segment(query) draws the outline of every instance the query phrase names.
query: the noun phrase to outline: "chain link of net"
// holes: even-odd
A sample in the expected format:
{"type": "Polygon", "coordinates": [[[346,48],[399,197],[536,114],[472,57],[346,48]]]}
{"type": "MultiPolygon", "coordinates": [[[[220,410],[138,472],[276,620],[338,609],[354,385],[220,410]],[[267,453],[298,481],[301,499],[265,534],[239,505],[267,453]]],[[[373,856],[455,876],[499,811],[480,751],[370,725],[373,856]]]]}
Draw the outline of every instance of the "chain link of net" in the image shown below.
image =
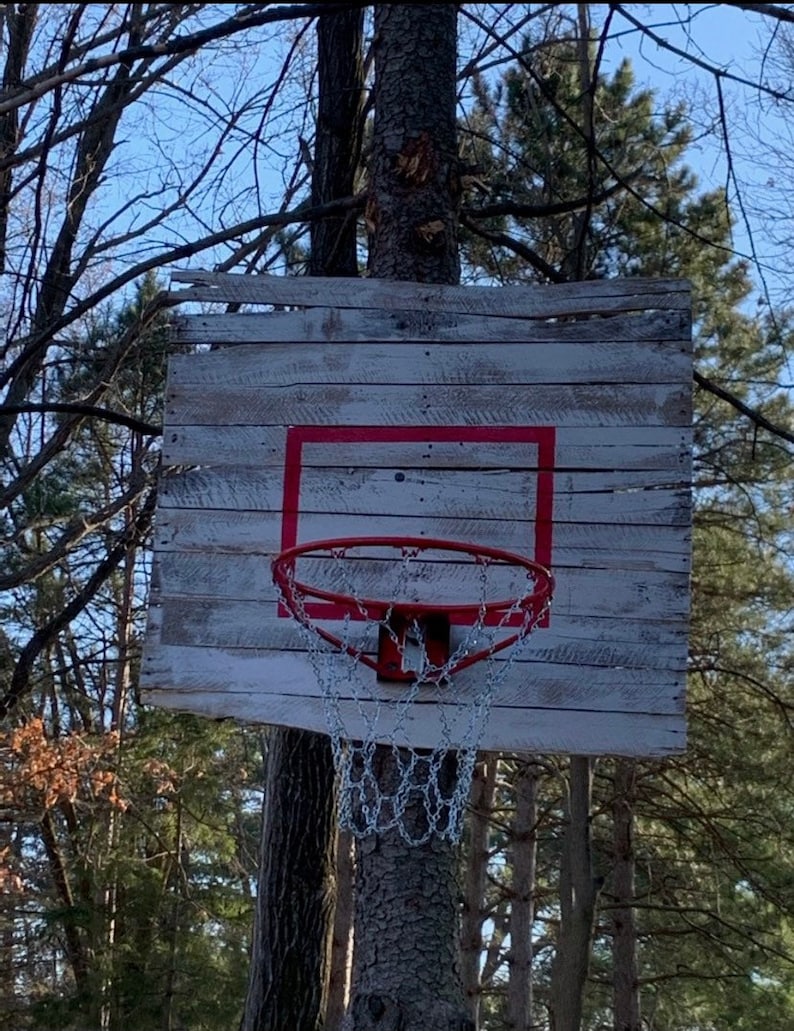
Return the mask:
{"type": "MultiPolygon", "coordinates": [[[[379,618],[374,617],[360,598],[349,572],[346,549],[331,551],[339,584],[336,588],[350,597],[359,618],[347,612],[339,638],[342,648],[335,647],[317,635],[291,568],[288,575],[292,609],[321,690],[338,781],[338,824],[360,838],[395,829],[409,845],[421,845],[435,835],[453,842],[460,841],[478,748],[496,693],[549,606],[549,599],[539,611],[522,606],[522,597],[503,612],[495,625],[486,625],[489,561],[477,560],[480,589],[479,613],[443,664],[434,664],[428,656],[423,626],[415,619],[411,628],[413,680],[392,684],[377,683],[374,671],[360,661],[360,655],[377,653],[379,632],[385,631],[402,657],[406,638],[400,639],[389,622],[396,602],[379,618]],[[432,749],[420,749],[397,743],[411,738],[406,724],[420,701],[423,708],[431,705],[439,721],[438,741],[432,749]],[[456,693],[454,668],[467,654],[485,647],[489,650],[476,667],[481,676],[468,677],[478,685],[466,700],[456,693]],[[507,626],[518,638],[499,662],[490,652],[507,626]],[[347,726],[344,711],[352,700],[358,719],[358,729],[347,726]],[[520,629],[512,625],[514,616],[521,616],[520,629]]],[[[416,549],[405,549],[388,597],[402,598],[416,549]]]]}

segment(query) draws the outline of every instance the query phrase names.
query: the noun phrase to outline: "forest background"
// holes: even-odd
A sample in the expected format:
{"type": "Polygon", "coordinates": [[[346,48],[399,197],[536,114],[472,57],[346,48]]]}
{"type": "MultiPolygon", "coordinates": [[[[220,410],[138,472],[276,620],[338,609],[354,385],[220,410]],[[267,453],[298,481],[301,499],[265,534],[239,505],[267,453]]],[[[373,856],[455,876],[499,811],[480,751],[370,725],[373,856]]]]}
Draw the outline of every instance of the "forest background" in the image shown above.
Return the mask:
{"type": "MultiPolygon", "coordinates": [[[[358,5],[16,5],[1,8],[3,91],[0,97],[0,303],[3,355],[0,448],[3,476],[0,666],[0,1028],[209,1029],[235,1027],[245,1006],[269,731],[146,709],[137,700],[168,336],[168,271],[187,264],[229,272],[301,275],[310,265],[309,226],[329,216],[358,226],[360,271],[366,270],[367,103],[360,110],[363,150],[351,193],[319,200],[311,194],[316,152],[316,21],[358,5]]],[[[790,233],[793,9],[787,5],[501,5],[462,5],[459,14],[461,249],[464,282],[529,284],[618,275],[683,276],[693,281],[697,359],[694,566],[689,698],[690,751],[666,762],[597,761],[593,766],[588,843],[594,875],[582,1028],[633,1026],[669,1031],[790,1027],[794,1018],[794,855],[792,837],[792,555],[790,233]],[[741,66],[714,53],[702,19],[722,15],[744,28],[741,66]],[[644,59],[674,63],[674,90],[642,88],[644,59]],[[630,40],[635,66],[621,62],[630,40]]],[[[486,756],[478,768],[469,821],[463,888],[463,977],[472,1015],[487,1030],[548,1028],[564,931],[572,779],[567,757],[486,756]]],[[[330,973],[327,1025],[331,1030],[344,1002],[344,920],[330,973]]]]}

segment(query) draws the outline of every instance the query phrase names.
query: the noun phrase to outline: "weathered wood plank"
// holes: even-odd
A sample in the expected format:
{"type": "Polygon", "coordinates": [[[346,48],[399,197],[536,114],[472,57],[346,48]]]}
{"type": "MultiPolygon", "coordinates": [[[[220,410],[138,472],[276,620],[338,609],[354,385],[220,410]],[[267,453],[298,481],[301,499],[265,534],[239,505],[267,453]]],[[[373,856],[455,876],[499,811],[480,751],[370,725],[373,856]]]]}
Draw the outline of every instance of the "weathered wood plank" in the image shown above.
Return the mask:
{"type": "MultiPolygon", "coordinates": [[[[243,656],[227,651],[158,647],[145,659],[141,682],[144,701],[185,710],[321,731],[327,731],[325,711],[308,660],[287,669],[276,653],[243,656]],[[231,674],[238,689],[233,691],[224,690],[231,674]],[[274,684],[284,687],[282,692],[270,693],[266,688],[274,684]]],[[[685,742],[685,726],[680,705],[671,709],[667,701],[662,712],[650,707],[633,711],[612,710],[593,694],[565,708],[555,707],[494,704],[479,745],[485,750],[572,752],[587,754],[655,755],[678,750],[685,742]]],[[[396,741],[430,748],[442,738],[440,710],[434,704],[417,704],[408,711],[402,735],[396,741]]],[[[468,711],[447,704],[442,715],[451,729],[453,746],[461,742],[467,730],[468,711]]],[[[359,703],[342,704],[345,727],[353,738],[365,735],[367,727],[359,712],[359,703]]],[[[370,715],[373,706],[363,703],[362,708],[370,715]]],[[[390,737],[387,729],[381,739],[390,737]]]]}
{"type": "Polygon", "coordinates": [[[405,309],[528,318],[546,318],[655,309],[688,309],[690,305],[690,286],[685,280],[625,278],[546,286],[464,287],[362,279],[230,275],[188,270],[172,272],[172,282],[191,285],[171,295],[178,301],[232,302],[315,307],[405,309]]]}
{"type": "MultiPolygon", "coordinates": [[[[414,485],[401,492],[408,480],[398,483],[383,470],[355,470],[343,480],[329,478],[326,470],[307,469],[301,478],[301,515],[314,512],[379,516],[383,514],[458,519],[468,522],[478,519],[535,521],[535,476],[517,474],[511,490],[494,488],[465,474],[460,474],[456,490],[453,483],[449,491],[417,492],[414,485]]],[[[598,490],[598,474],[581,474],[583,478],[590,476],[591,491],[584,478],[575,492],[554,491],[554,522],[573,522],[660,525],[689,525],[691,497],[688,489],[625,490],[612,492],[598,490]]],[[[277,470],[230,467],[222,470],[200,469],[163,477],[161,485],[161,509],[192,508],[281,512],[284,494],[282,477],[277,470]]],[[[373,520],[372,533],[379,532],[373,520]]],[[[456,533],[454,539],[468,539],[456,533]]]]}
{"type": "MultiPolygon", "coordinates": [[[[564,712],[570,710],[681,713],[683,676],[654,670],[633,671],[549,663],[500,664],[503,677],[494,698],[494,707],[555,708],[564,712]]],[[[231,676],[238,690],[256,690],[263,696],[274,695],[294,696],[296,705],[305,706],[305,699],[323,697],[310,660],[303,653],[274,650],[190,648],[162,644],[150,650],[144,660],[148,685],[167,675],[175,678],[174,683],[208,690],[221,689],[231,676]]],[[[420,689],[417,705],[426,712],[435,701],[452,713],[470,703],[482,690],[483,668],[472,667],[457,674],[449,687],[420,689]]],[[[352,685],[344,658],[338,690],[342,700],[354,707],[358,701],[379,698],[389,701],[404,695],[406,688],[379,683],[373,672],[360,665],[352,685]]]]}
{"type": "MultiPolygon", "coordinates": [[[[645,526],[588,523],[557,523],[553,533],[553,560],[555,567],[604,568],[671,571],[688,570],[690,558],[690,535],[684,527],[655,526],[650,534],[645,526]]],[[[155,523],[155,546],[158,551],[179,551],[236,552],[274,555],[281,551],[282,521],[276,513],[161,508],[155,523]]],[[[499,542],[500,547],[530,556],[534,553],[535,533],[533,525],[516,521],[463,520],[438,518],[427,520],[418,516],[380,515],[377,520],[378,532],[388,536],[424,536],[449,540],[462,533],[461,541],[485,544],[499,542]]],[[[373,529],[372,516],[346,516],[306,513],[300,519],[301,541],[372,535],[373,529]]]]}
{"type": "Polygon", "coordinates": [[[202,353],[172,356],[169,365],[169,384],[173,387],[196,385],[253,388],[290,386],[294,384],[347,384],[484,385],[495,384],[520,385],[613,383],[618,385],[661,383],[688,383],[691,361],[687,346],[677,340],[640,344],[635,341],[580,341],[562,344],[494,343],[412,343],[408,342],[343,344],[268,343],[202,353]]]}
{"type": "Polygon", "coordinates": [[[691,426],[691,391],[688,384],[616,385],[542,385],[534,387],[449,385],[444,389],[411,385],[299,384],[282,387],[216,386],[210,393],[204,385],[169,383],[166,404],[166,425],[370,425],[393,426],[416,425],[457,425],[463,417],[469,426],[515,425],[520,426],[691,426]]]}
{"type": "MultiPolygon", "coordinates": [[[[430,534],[511,548],[526,554],[551,551],[557,584],[549,625],[539,628],[515,660],[499,658],[506,677],[482,747],[662,755],[682,746],[689,553],[691,401],[688,285],[680,282],[623,280],[540,288],[459,288],[383,282],[218,276],[201,273],[174,276],[192,284],[179,298],[316,308],[264,315],[192,316],[179,322],[176,340],[246,347],[175,358],[169,376],[163,464],[202,466],[162,477],[143,681],[151,699],[179,708],[323,730],[326,720],[311,662],[292,622],[279,617],[268,557],[281,546],[284,503],[298,509],[285,526],[288,540],[363,534],[430,534]],[[552,459],[551,435],[504,444],[489,427],[555,427],[558,445],[552,459]],[[413,427],[404,441],[387,429],[413,427]],[[442,439],[461,423],[468,431],[442,439]]],[[[401,590],[429,600],[479,597],[482,586],[465,563],[415,563],[401,590]]],[[[426,695],[410,717],[403,742],[426,748],[440,740],[441,715],[426,695]]],[[[355,568],[359,593],[382,596],[385,563],[370,553],[355,568]]],[[[527,582],[502,569],[490,572],[487,596],[520,593],[527,582]]],[[[469,698],[482,682],[482,668],[457,677],[455,690],[469,698]]],[[[366,723],[353,700],[346,703],[352,737],[366,733],[366,723]]],[[[298,573],[313,579],[335,562],[303,561],[298,573]]],[[[445,717],[463,731],[469,714],[452,709],[445,717]]]]}
{"type": "MultiPolygon", "coordinates": [[[[582,342],[583,323],[517,319],[412,310],[393,311],[314,308],[287,312],[181,315],[175,318],[172,327],[174,341],[179,344],[254,345],[264,342],[299,342],[300,346],[314,342],[441,341],[457,344],[467,341],[505,343],[510,341],[544,343],[582,342]]],[[[642,343],[648,341],[676,352],[679,347],[692,350],[689,312],[682,310],[663,310],[587,320],[586,333],[593,341],[642,343]]]]}
{"type": "MultiPolygon", "coordinates": [[[[654,618],[667,619],[686,618],[688,580],[685,573],[648,571],[555,568],[556,583],[552,613],[563,615],[602,616],[622,616],[628,619],[654,618]]],[[[160,592],[153,591],[153,597],[184,597],[257,601],[275,603],[276,591],[271,579],[270,563],[267,556],[191,552],[185,553],[164,552],[158,558],[160,592]]],[[[438,578],[437,590],[443,600],[449,598],[463,600],[471,596],[469,579],[456,567],[444,566],[445,574],[438,578]]],[[[361,591],[371,597],[383,597],[384,585],[373,576],[369,587],[361,591]]],[[[480,600],[476,593],[472,601],[480,600]]]]}
{"type": "MultiPolygon", "coordinates": [[[[680,674],[686,671],[686,626],[681,622],[559,615],[555,613],[548,627],[537,629],[514,662],[521,663],[553,663],[589,667],[620,667],[680,674]]],[[[305,650],[304,639],[292,619],[276,617],[275,607],[256,602],[178,598],[151,607],[157,614],[157,626],[161,644],[219,648],[305,650]]],[[[454,625],[451,629],[452,649],[456,648],[465,635],[465,629],[454,625]]]]}
{"type": "MultiPolygon", "coordinates": [[[[598,713],[587,710],[561,713],[555,710],[498,707],[493,709],[480,741],[480,748],[485,751],[635,756],[640,757],[665,756],[685,751],[686,729],[683,717],[677,714],[598,713]]],[[[328,731],[322,701],[311,697],[297,706],[293,697],[261,696],[257,691],[200,690],[187,685],[163,690],[145,672],[142,677],[143,701],[178,711],[192,712],[215,718],[234,718],[243,721],[300,727],[322,733],[328,731]]],[[[431,748],[439,743],[441,732],[435,713],[424,708],[408,715],[403,733],[396,738],[397,744],[431,748]]],[[[351,715],[346,721],[352,736],[362,737],[366,732],[364,721],[351,715]]]]}
{"type": "MultiPolygon", "coordinates": [[[[628,435],[624,429],[588,428],[558,428],[554,459],[556,468],[563,470],[580,469],[647,469],[652,470],[675,469],[689,472],[691,431],[682,428],[638,427],[628,435]]],[[[219,465],[284,467],[286,445],[286,426],[194,426],[167,426],[163,442],[163,462],[167,465],[219,465]]],[[[430,447],[398,441],[375,441],[366,439],[366,430],[362,428],[360,440],[347,444],[315,442],[304,447],[303,462],[318,467],[340,465],[340,453],[350,454],[358,467],[396,467],[410,455],[414,467],[461,468],[461,442],[428,440],[430,447]]],[[[529,443],[494,443],[483,441],[476,444],[477,468],[514,467],[537,459],[537,445],[529,443]]]]}

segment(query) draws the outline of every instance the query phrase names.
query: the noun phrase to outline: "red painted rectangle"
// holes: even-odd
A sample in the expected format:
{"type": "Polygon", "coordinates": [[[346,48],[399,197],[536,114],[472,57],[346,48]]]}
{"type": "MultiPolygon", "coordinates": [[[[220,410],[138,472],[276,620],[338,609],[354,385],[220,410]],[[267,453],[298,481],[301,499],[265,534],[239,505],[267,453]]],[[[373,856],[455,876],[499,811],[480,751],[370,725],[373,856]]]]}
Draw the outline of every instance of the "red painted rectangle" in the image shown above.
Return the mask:
{"type": "MultiPolygon", "coordinates": [[[[514,426],[350,426],[301,425],[288,427],[284,468],[283,513],[281,547],[286,550],[304,542],[298,542],[298,530],[304,445],[311,443],[333,444],[370,443],[407,443],[438,442],[528,444],[537,446],[537,497],[535,513],[527,512],[527,523],[534,523],[535,541],[533,559],[552,571],[553,504],[556,432],[553,426],[520,427],[514,426]]],[[[316,619],[341,620],[347,614],[352,618],[361,618],[353,606],[350,612],[330,602],[317,601],[305,604],[307,614],[316,619]]],[[[289,616],[289,612],[281,605],[279,615],[289,616]]],[[[547,616],[541,625],[548,625],[547,616]]],[[[520,624],[520,614],[514,621],[520,624]]]]}

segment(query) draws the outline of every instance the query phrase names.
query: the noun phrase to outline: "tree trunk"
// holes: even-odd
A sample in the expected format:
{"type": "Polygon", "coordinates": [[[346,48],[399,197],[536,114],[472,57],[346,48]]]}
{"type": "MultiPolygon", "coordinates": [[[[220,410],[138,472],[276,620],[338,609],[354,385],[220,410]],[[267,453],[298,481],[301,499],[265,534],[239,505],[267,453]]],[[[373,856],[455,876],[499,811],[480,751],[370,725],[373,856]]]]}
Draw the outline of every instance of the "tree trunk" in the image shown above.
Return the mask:
{"type": "MultiPolygon", "coordinates": [[[[334,766],[328,737],[290,728],[274,728],[271,733],[266,779],[267,803],[264,810],[258,900],[248,993],[241,1031],[317,1031],[324,1026],[329,984],[335,884],[335,847],[334,766]]],[[[318,19],[318,114],[312,204],[351,195],[361,147],[364,79],[362,57],[363,8],[318,19]]],[[[357,275],[356,224],[337,219],[312,225],[310,271],[313,275],[357,275]]]]}
{"type": "MultiPolygon", "coordinates": [[[[353,193],[360,162],[363,133],[364,75],[362,52],[363,30],[363,8],[319,19],[317,28],[319,93],[312,187],[312,206],[318,206],[326,202],[345,198],[353,193]]],[[[350,212],[342,216],[315,221],[310,225],[311,241],[309,274],[313,276],[358,276],[356,212],[350,212]]]]}
{"type": "Polygon", "coordinates": [[[493,755],[475,767],[470,803],[469,829],[462,922],[462,979],[464,994],[468,1001],[470,1014],[475,1026],[479,1026],[481,999],[482,930],[484,918],[484,902],[487,879],[489,852],[489,818],[493,805],[499,758],[493,755]]]}
{"type": "Polygon", "coordinates": [[[458,283],[460,274],[457,240],[458,173],[456,133],[456,5],[377,5],[375,11],[375,113],[371,184],[366,214],[370,235],[370,272],[373,277],[436,283],[458,283]]]}
{"type": "Polygon", "coordinates": [[[512,857],[513,891],[511,901],[509,979],[507,989],[507,1028],[511,1031],[529,1031],[532,1024],[532,966],[533,954],[532,931],[534,920],[538,812],[537,795],[537,765],[519,759],[514,783],[516,800],[512,831],[512,857]]]}
{"type": "Polygon", "coordinates": [[[550,999],[552,1031],[581,1031],[584,996],[589,964],[597,889],[593,876],[591,858],[590,802],[592,778],[591,759],[575,755],[570,761],[570,774],[567,825],[563,842],[560,883],[560,926],[556,953],[552,969],[550,999]]]}
{"type": "MultiPolygon", "coordinates": [[[[371,235],[370,272],[373,277],[453,284],[460,278],[457,250],[456,65],[456,6],[394,4],[375,7],[375,113],[371,184],[366,216],[371,235]]],[[[354,1031],[449,1031],[474,1027],[467,1014],[461,985],[459,954],[459,849],[436,835],[420,846],[407,846],[396,830],[368,836],[360,842],[358,854],[354,962],[351,1020],[354,1031]]],[[[379,747],[375,762],[381,776],[389,780],[394,766],[390,750],[379,747]]],[[[408,820],[422,821],[423,813],[408,813],[408,820]]]]}
{"type": "Polygon", "coordinates": [[[637,932],[634,906],[635,884],[635,868],[633,848],[633,816],[636,781],[636,763],[628,760],[618,760],[615,765],[613,811],[613,884],[615,907],[612,912],[613,988],[614,1031],[641,1031],[641,1020],[637,952],[637,932]]]}
{"type": "Polygon", "coordinates": [[[279,728],[271,733],[266,766],[266,802],[263,823],[259,889],[248,994],[241,1031],[318,1031],[323,1025],[329,949],[329,933],[333,909],[333,883],[330,875],[334,836],[333,789],[334,775],[328,738],[295,729],[279,728]]]}
{"type": "Polygon", "coordinates": [[[354,904],[355,853],[353,836],[348,830],[340,830],[338,837],[337,858],[336,905],[332,939],[328,997],[325,1026],[327,1031],[341,1031],[349,999],[352,961],[354,904]]]}

